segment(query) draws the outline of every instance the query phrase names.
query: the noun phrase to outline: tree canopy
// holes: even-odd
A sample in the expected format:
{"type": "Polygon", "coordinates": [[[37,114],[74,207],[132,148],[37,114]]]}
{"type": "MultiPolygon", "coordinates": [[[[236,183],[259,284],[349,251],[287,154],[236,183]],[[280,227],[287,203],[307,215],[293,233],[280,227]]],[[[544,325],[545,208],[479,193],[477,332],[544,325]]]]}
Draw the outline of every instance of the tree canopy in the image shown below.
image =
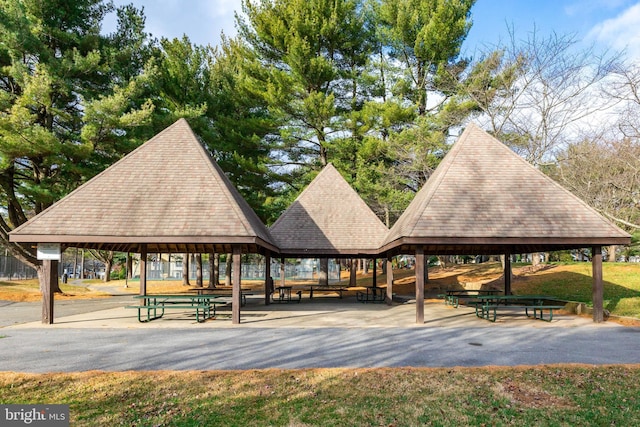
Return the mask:
{"type": "Polygon", "coordinates": [[[476,120],[537,166],[558,177],[574,192],[628,230],[638,226],[638,187],[632,183],[637,164],[619,160],[637,154],[639,127],[637,120],[639,73],[617,55],[601,55],[593,50],[578,50],[575,39],[567,36],[533,37],[483,51],[475,58],[461,57],[461,47],[472,24],[473,0],[244,0],[237,18],[238,37],[225,39],[217,47],[193,45],[187,35],[177,39],[154,39],[145,32],[145,12],[131,5],[116,7],[108,0],[0,0],[0,236],[4,245],[23,260],[37,267],[32,249],[8,243],[8,233],[178,119],[184,116],[237,188],[264,221],[271,224],[325,164],[331,162],[390,227],[447,153],[450,141],[468,120],[476,120]],[[617,119],[608,134],[576,133],[577,124],[615,106],[617,119]],[[585,173],[585,165],[602,158],[613,165],[596,178],[585,173]],[[105,35],[101,25],[109,13],[117,15],[116,31],[105,35]]]}

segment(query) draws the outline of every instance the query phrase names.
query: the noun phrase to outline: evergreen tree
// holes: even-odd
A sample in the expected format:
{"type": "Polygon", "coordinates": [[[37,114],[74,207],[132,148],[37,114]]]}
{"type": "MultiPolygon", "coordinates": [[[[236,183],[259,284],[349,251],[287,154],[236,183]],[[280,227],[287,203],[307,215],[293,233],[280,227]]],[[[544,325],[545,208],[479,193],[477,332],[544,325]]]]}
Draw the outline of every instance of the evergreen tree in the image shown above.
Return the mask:
{"type": "Polygon", "coordinates": [[[151,106],[143,101],[132,102],[133,97],[141,83],[129,78],[141,72],[135,70],[135,62],[113,53],[125,46],[140,44],[146,37],[137,23],[142,15],[132,8],[120,9],[120,23],[116,34],[105,36],[100,34],[102,20],[113,8],[112,4],[98,0],[1,0],[0,5],[0,174],[1,200],[6,212],[0,219],[2,243],[20,259],[41,270],[31,247],[8,243],[8,232],[34,215],[41,212],[66,193],[107,166],[116,154],[131,148],[129,144],[119,145],[127,127],[134,126],[145,120],[151,111],[151,106]],[[84,129],[88,123],[93,127],[84,129]]]}

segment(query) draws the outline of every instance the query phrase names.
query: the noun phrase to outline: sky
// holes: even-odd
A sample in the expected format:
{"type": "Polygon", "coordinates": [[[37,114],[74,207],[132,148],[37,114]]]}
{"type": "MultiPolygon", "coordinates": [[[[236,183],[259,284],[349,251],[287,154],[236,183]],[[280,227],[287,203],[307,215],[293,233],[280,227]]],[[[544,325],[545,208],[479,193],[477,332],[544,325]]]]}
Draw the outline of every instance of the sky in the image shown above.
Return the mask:
{"type": "MultiPolygon", "coordinates": [[[[537,36],[546,36],[553,32],[559,35],[571,34],[588,44],[594,44],[600,48],[625,49],[630,58],[640,58],[640,1],[636,0],[478,0],[472,10],[473,25],[463,47],[464,56],[473,56],[475,52],[508,40],[510,27],[518,38],[525,38],[535,29],[537,36]]],[[[194,44],[219,44],[221,31],[228,36],[235,36],[234,12],[241,13],[241,0],[114,0],[116,5],[133,3],[137,7],[144,7],[147,30],[155,37],[176,38],[186,34],[194,44]]],[[[115,28],[115,17],[113,13],[105,23],[103,31],[108,32],[115,28]]]]}

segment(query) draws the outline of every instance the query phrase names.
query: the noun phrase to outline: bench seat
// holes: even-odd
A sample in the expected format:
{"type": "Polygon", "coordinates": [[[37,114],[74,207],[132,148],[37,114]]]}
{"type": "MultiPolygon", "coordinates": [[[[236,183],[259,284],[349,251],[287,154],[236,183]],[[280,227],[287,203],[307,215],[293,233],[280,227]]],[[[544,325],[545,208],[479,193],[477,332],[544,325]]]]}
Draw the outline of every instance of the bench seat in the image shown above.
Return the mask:
{"type": "Polygon", "coordinates": [[[366,303],[367,302],[386,302],[386,288],[379,288],[382,290],[379,292],[367,292],[359,291],[356,293],[356,297],[357,301],[366,303]]]}
{"type": "Polygon", "coordinates": [[[157,304],[142,306],[143,305],[133,306],[124,306],[128,309],[138,309],[138,322],[147,322],[157,319],[162,318],[166,309],[195,310],[197,323],[204,322],[206,319],[215,317],[215,304],[189,304],[168,303],[164,304],[157,304]],[[143,318],[143,312],[146,311],[146,318],[143,318]]]}
{"type": "Polygon", "coordinates": [[[476,315],[490,321],[495,322],[497,317],[497,309],[522,309],[524,308],[526,316],[532,318],[550,322],[553,318],[553,310],[564,309],[565,305],[526,305],[522,304],[518,305],[488,304],[476,303],[475,305],[476,315]],[[548,311],[548,318],[545,319],[544,314],[545,309],[548,311]],[[533,315],[529,314],[529,310],[533,310],[533,315]]]}
{"type": "Polygon", "coordinates": [[[343,292],[347,291],[347,288],[337,287],[314,286],[312,286],[308,287],[310,299],[314,298],[314,293],[316,293],[320,292],[326,294],[332,293],[336,293],[338,294],[340,299],[344,298],[343,297],[343,292]]]}
{"type": "Polygon", "coordinates": [[[195,311],[197,321],[202,322],[209,318],[215,317],[216,311],[216,305],[221,304],[226,305],[227,303],[223,301],[216,301],[217,296],[190,295],[185,294],[181,295],[142,295],[133,297],[140,300],[140,304],[127,306],[124,308],[131,309],[136,309],[138,312],[138,322],[148,322],[156,319],[163,318],[166,309],[189,310],[195,311]]]}

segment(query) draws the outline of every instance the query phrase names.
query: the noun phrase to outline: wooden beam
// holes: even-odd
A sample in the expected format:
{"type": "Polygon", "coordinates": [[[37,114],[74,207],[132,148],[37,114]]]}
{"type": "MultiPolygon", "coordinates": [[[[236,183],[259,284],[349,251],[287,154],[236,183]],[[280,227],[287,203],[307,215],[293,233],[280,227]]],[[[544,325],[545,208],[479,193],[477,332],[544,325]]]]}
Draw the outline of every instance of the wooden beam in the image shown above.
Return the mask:
{"type": "Polygon", "coordinates": [[[265,280],[264,285],[265,301],[265,305],[269,305],[270,301],[270,287],[272,286],[273,280],[271,276],[271,254],[269,250],[265,250],[265,280]]]}
{"type": "Polygon", "coordinates": [[[142,244],[140,251],[140,295],[147,295],[147,244],[142,244]]]}
{"type": "Polygon", "coordinates": [[[603,281],[602,258],[602,246],[594,246],[592,249],[592,260],[593,282],[592,289],[593,311],[593,321],[596,323],[600,323],[604,320],[603,297],[603,281]]]}
{"type": "Polygon", "coordinates": [[[321,286],[328,286],[328,263],[329,259],[325,257],[323,257],[319,259],[320,267],[318,271],[318,285],[321,286]]]}
{"type": "Polygon", "coordinates": [[[416,304],[416,324],[424,324],[424,296],[425,274],[424,276],[425,260],[424,250],[421,246],[416,248],[415,263],[415,271],[416,283],[415,288],[416,298],[415,296],[416,304]]]}
{"type": "Polygon", "coordinates": [[[387,285],[385,302],[390,305],[392,303],[393,291],[393,274],[392,257],[388,256],[386,259],[386,283],[387,285]]]}
{"type": "Polygon", "coordinates": [[[48,260],[43,260],[42,267],[42,274],[46,283],[46,284],[43,290],[42,299],[42,324],[54,324],[54,294],[53,290],[58,280],[57,270],[58,266],[58,261],[48,260]]]}
{"type": "Polygon", "coordinates": [[[372,284],[373,287],[377,287],[377,273],[376,258],[373,258],[372,284]]]}
{"type": "Polygon", "coordinates": [[[285,258],[281,258],[280,261],[280,270],[281,286],[285,286],[286,282],[285,273],[286,272],[285,269],[286,265],[285,264],[285,258]]]}
{"type": "Polygon", "coordinates": [[[241,289],[241,257],[242,253],[241,246],[234,245],[232,252],[233,265],[232,266],[232,324],[239,324],[240,322],[241,289]]]}
{"type": "Polygon", "coordinates": [[[510,252],[505,254],[504,275],[504,295],[512,295],[511,288],[511,281],[512,277],[511,266],[511,256],[510,252]]]}

